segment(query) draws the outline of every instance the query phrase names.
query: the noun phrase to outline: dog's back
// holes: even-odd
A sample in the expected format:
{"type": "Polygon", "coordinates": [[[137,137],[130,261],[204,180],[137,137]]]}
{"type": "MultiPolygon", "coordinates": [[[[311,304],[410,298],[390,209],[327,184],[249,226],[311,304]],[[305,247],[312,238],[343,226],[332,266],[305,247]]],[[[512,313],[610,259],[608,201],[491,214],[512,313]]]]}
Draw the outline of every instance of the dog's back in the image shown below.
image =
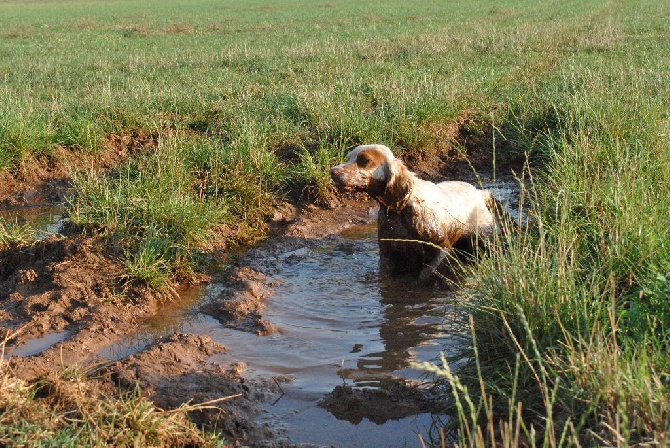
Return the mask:
{"type": "Polygon", "coordinates": [[[443,207],[449,218],[455,221],[463,230],[465,235],[475,235],[488,237],[492,234],[494,225],[493,218],[489,204],[493,199],[492,195],[487,190],[481,190],[466,182],[458,181],[446,181],[436,184],[443,193],[443,207]]]}

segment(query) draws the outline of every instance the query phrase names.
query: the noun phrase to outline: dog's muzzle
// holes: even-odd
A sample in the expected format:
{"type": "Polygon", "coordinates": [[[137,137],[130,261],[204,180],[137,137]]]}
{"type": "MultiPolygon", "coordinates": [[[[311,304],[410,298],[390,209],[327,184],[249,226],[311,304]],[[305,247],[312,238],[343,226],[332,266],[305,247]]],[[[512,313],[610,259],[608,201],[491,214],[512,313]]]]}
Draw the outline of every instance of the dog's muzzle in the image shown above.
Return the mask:
{"type": "Polygon", "coordinates": [[[347,182],[348,175],[344,171],[341,164],[330,169],[330,175],[337,188],[342,191],[349,189],[347,182]]]}

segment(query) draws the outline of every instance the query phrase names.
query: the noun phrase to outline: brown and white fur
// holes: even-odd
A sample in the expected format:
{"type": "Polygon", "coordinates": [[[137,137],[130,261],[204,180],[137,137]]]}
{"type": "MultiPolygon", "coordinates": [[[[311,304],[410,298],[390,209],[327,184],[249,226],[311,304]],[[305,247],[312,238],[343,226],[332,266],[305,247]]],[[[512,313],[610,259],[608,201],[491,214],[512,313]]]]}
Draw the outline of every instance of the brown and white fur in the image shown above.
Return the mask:
{"type": "Polygon", "coordinates": [[[478,189],[469,183],[458,181],[447,181],[436,184],[419,178],[406,167],[402,161],[394,157],[390,149],[382,145],[361,145],[349,152],[346,161],[330,170],[331,178],[340,191],[350,191],[365,192],[380,204],[378,216],[378,234],[380,250],[380,268],[382,272],[396,275],[405,273],[416,274],[424,281],[431,277],[451,249],[455,247],[472,249],[480,241],[488,241],[496,231],[495,201],[490,192],[478,189]]]}

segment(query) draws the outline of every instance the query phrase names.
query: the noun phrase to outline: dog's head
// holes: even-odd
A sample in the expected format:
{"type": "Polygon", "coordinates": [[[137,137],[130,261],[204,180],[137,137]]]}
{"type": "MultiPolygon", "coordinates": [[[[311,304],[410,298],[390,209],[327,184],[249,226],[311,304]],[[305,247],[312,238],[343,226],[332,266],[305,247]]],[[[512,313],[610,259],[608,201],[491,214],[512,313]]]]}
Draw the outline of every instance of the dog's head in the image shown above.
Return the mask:
{"type": "Polygon", "coordinates": [[[333,181],[339,190],[343,192],[365,192],[374,197],[380,196],[386,191],[387,186],[398,166],[404,166],[393,154],[389,148],[383,145],[361,145],[350,151],[345,162],[332,168],[330,174],[333,181]]]}

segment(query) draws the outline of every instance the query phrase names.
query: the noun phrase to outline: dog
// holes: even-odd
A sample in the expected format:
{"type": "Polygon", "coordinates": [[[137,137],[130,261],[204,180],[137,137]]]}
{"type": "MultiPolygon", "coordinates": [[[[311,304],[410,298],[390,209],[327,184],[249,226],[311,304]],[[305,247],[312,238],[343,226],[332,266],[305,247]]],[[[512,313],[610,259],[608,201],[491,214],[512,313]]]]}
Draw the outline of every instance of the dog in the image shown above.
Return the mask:
{"type": "Polygon", "coordinates": [[[379,203],[378,222],[378,237],[380,252],[380,271],[384,274],[399,275],[403,274],[418,275],[420,281],[428,281],[451,250],[458,249],[472,251],[483,243],[489,242],[497,231],[498,223],[496,216],[499,205],[490,192],[479,189],[468,183],[460,181],[445,181],[438,184],[418,178],[401,160],[397,159],[389,148],[383,145],[360,145],[349,152],[345,162],[331,168],[329,175],[340,192],[365,192],[379,203]]]}

